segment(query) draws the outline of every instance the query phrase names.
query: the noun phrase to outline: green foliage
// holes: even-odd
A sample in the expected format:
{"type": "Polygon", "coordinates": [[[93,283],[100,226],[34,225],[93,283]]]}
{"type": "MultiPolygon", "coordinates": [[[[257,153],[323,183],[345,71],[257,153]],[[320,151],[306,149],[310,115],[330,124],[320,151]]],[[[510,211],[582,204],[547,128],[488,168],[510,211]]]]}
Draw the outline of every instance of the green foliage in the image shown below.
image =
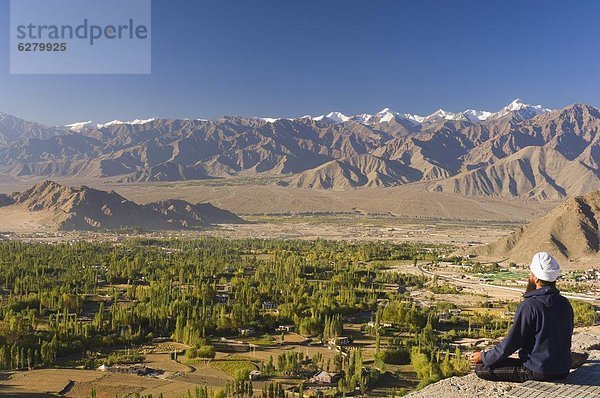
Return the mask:
{"type": "Polygon", "coordinates": [[[139,363],[143,361],[144,357],[136,350],[129,350],[122,352],[116,352],[112,353],[107,357],[101,361],[104,365],[108,366],[112,366],[118,364],[130,364],[139,363]]]}
{"type": "Polygon", "coordinates": [[[290,352],[285,352],[277,356],[277,370],[279,374],[284,375],[295,375],[301,368],[301,364],[304,359],[304,354],[297,352],[294,351],[290,352]]]}
{"type": "Polygon", "coordinates": [[[430,354],[417,347],[413,347],[410,354],[410,360],[420,382],[420,386],[422,387],[441,378],[439,368],[435,362],[430,359],[430,354]]]}
{"type": "Polygon", "coordinates": [[[400,301],[396,300],[390,302],[383,311],[382,315],[382,319],[384,322],[388,322],[402,329],[409,330],[416,330],[424,327],[427,321],[427,318],[424,312],[413,303],[405,301],[400,301]]]}
{"type": "Polygon", "coordinates": [[[188,349],[187,348],[185,355],[186,353],[186,357],[190,359],[193,359],[198,357],[198,352],[197,348],[193,347],[192,347],[188,349]]]}
{"type": "Polygon", "coordinates": [[[267,334],[265,334],[259,338],[252,341],[252,344],[259,346],[270,346],[275,344],[276,342],[275,338],[267,334]]]}
{"type": "Polygon", "coordinates": [[[315,336],[321,333],[323,328],[320,319],[313,317],[308,318],[300,318],[299,325],[299,333],[305,336],[315,336]]]}
{"type": "Polygon", "coordinates": [[[285,391],[283,387],[280,383],[274,382],[268,382],[263,385],[262,392],[259,396],[262,398],[285,398],[285,391]]]}
{"type": "Polygon", "coordinates": [[[337,337],[343,334],[343,326],[340,315],[336,315],[332,317],[326,316],[325,317],[323,334],[323,338],[326,339],[337,337]]]}
{"type": "Polygon", "coordinates": [[[476,262],[471,265],[469,272],[478,274],[491,273],[497,272],[501,270],[501,268],[498,263],[484,264],[479,263],[481,262],[476,262]]]}
{"type": "Polygon", "coordinates": [[[431,351],[417,347],[413,347],[410,352],[410,363],[414,368],[419,380],[418,388],[422,388],[429,384],[436,382],[443,378],[459,375],[467,374],[470,370],[470,366],[468,360],[462,354],[458,347],[452,355],[448,350],[444,353],[431,351]]]}
{"type": "Polygon", "coordinates": [[[399,347],[385,350],[380,352],[378,356],[382,361],[383,363],[388,364],[400,365],[410,363],[410,351],[403,347],[399,347]]]}
{"type": "Polygon", "coordinates": [[[4,263],[0,270],[0,286],[3,290],[0,306],[0,369],[16,369],[53,365],[60,356],[86,353],[118,346],[136,346],[159,336],[168,336],[193,347],[187,354],[191,357],[212,358],[215,351],[206,340],[206,335],[225,336],[237,334],[237,328],[254,327],[259,332],[270,332],[279,324],[294,324],[300,333],[309,336],[336,337],[343,332],[342,316],[357,310],[375,310],[377,296],[372,293],[377,283],[401,283],[407,286],[422,283],[415,277],[382,272],[381,267],[371,266],[370,262],[432,257],[432,252],[417,244],[394,244],[371,242],[353,244],[324,241],[270,241],[255,239],[230,240],[210,238],[195,240],[170,240],[136,239],[115,243],[82,242],[71,244],[43,244],[12,241],[0,242],[0,257],[4,263]],[[278,306],[278,316],[263,311],[263,302],[271,302],[278,306]],[[217,285],[228,285],[226,296],[219,296],[217,285]]]}
{"type": "Polygon", "coordinates": [[[575,326],[593,326],[596,321],[596,314],[594,306],[591,304],[586,302],[575,300],[571,300],[571,304],[573,308],[574,314],[574,320],[575,326]]]}
{"type": "Polygon", "coordinates": [[[456,294],[460,293],[461,289],[455,286],[448,284],[436,284],[429,287],[429,290],[434,293],[439,294],[456,294]]]}
{"type": "Polygon", "coordinates": [[[216,357],[216,352],[214,347],[210,345],[203,345],[197,348],[197,357],[202,358],[208,359],[212,359],[216,357]]]}
{"type": "Polygon", "coordinates": [[[242,375],[246,375],[245,380],[250,371],[257,369],[255,365],[249,361],[235,360],[215,360],[210,363],[210,365],[223,371],[236,379],[242,375]]]}

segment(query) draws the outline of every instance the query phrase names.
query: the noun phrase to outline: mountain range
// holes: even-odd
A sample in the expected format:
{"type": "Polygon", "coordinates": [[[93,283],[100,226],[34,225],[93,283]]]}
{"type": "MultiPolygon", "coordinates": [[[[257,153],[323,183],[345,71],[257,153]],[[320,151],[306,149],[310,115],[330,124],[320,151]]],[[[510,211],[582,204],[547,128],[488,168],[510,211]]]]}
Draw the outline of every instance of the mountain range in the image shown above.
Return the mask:
{"type": "Polygon", "coordinates": [[[41,227],[64,231],[83,230],[103,230],[133,228],[140,228],[150,230],[188,230],[208,227],[214,224],[234,224],[245,223],[242,219],[228,211],[217,208],[208,203],[193,204],[180,200],[169,200],[141,205],[128,200],[113,191],[103,191],[84,186],[78,187],[67,187],[51,181],[44,181],[22,192],[17,192],[10,195],[0,194],[0,214],[2,218],[2,229],[10,229],[12,225],[19,225],[30,218],[41,227]]]}
{"type": "Polygon", "coordinates": [[[427,116],[395,112],[387,108],[378,113],[349,116],[336,112],[314,117],[287,118],[251,118],[228,116],[213,120],[156,118],[123,122],[117,120],[103,124],[84,122],[55,127],[46,127],[5,115],[0,116],[0,180],[26,180],[66,177],[78,177],[88,179],[108,179],[114,182],[178,181],[237,177],[270,176],[277,185],[307,189],[340,190],[370,187],[385,187],[422,182],[432,191],[465,195],[516,197],[556,200],[600,188],[598,161],[600,157],[598,131],[600,127],[600,109],[589,105],[577,104],[554,110],[516,100],[497,112],[471,110],[455,113],[439,110],[427,116]]]}

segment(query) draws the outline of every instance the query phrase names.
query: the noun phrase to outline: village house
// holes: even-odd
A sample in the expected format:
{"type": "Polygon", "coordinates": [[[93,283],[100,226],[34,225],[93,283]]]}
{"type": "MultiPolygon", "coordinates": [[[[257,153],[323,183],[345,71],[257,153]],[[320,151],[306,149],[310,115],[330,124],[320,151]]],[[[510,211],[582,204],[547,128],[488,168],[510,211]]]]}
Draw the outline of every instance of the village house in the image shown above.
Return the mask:
{"type": "Polygon", "coordinates": [[[333,373],[322,370],[309,379],[309,383],[320,384],[326,384],[330,385],[335,384],[343,377],[343,373],[333,373]]]}
{"type": "MultiPolygon", "coordinates": [[[[386,322],[383,322],[379,324],[379,327],[388,328],[394,326],[390,323],[386,322]]],[[[377,326],[375,322],[376,321],[369,321],[366,325],[372,328],[374,328],[377,326]]]]}
{"type": "Polygon", "coordinates": [[[350,337],[344,336],[340,336],[338,337],[332,338],[328,340],[328,345],[331,346],[343,346],[348,345],[352,343],[352,339],[350,337]]]}
{"type": "Polygon", "coordinates": [[[229,293],[230,289],[230,286],[227,284],[217,284],[215,287],[216,292],[219,293],[229,293]]]}
{"type": "Polygon", "coordinates": [[[444,311],[438,314],[438,319],[441,320],[450,320],[451,316],[450,315],[447,311],[444,311]]]}
{"type": "Polygon", "coordinates": [[[104,372],[108,371],[109,372],[127,374],[132,374],[142,376],[149,374],[152,371],[144,365],[138,364],[133,365],[116,365],[108,367],[106,365],[102,365],[97,369],[104,372]]]}
{"type": "Polygon", "coordinates": [[[238,332],[240,336],[253,336],[255,333],[255,328],[251,327],[247,327],[245,328],[240,328],[239,327],[238,332]]]}
{"type": "Polygon", "coordinates": [[[295,326],[293,325],[281,325],[276,328],[277,333],[278,332],[284,332],[289,333],[294,331],[295,330],[295,326]]]}
{"type": "Polygon", "coordinates": [[[477,339],[473,338],[463,338],[455,340],[452,344],[451,342],[450,346],[454,347],[458,347],[462,349],[472,349],[476,348],[479,349],[483,349],[488,347],[494,343],[494,340],[485,338],[481,338],[477,339]]]}
{"type": "Polygon", "coordinates": [[[268,310],[272,310],[277,309],[278,305],[275,303],[270,301],[266,301],[264,302],[263,303],[263,309],[268,310]]]}
{"type": "Polygon", "coordinates": [[[261,375],[261,372],[257,370],[251,370],[249,374],[249,378],[251,381],[255,381],[260,379],[261,375]]]}

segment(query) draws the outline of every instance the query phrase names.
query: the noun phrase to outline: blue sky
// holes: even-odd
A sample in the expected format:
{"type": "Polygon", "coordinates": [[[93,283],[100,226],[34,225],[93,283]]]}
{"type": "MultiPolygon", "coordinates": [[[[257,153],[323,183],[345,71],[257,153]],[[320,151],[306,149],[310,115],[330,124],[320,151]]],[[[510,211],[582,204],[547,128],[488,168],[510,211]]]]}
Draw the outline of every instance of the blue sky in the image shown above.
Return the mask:
{"type": "Polygon", "coordinates": [[[600,1],[468,1],[316,0],[154,0],[152,12],[152,75],[116,75],[21,76],[9,74],[8,0],[0,0],[0,111],[49,124],[88,120],[101,121],[153,117],[214,117],[233,114],[248,116],[298,116],[338,110],[348,114],[379,111],[386,106],[401,112],[428,114],[441,107],[453,111],[475,108],[496,110],[517,97],[549,107],[561,107],[578,101],[600,106],[600,1]]]}

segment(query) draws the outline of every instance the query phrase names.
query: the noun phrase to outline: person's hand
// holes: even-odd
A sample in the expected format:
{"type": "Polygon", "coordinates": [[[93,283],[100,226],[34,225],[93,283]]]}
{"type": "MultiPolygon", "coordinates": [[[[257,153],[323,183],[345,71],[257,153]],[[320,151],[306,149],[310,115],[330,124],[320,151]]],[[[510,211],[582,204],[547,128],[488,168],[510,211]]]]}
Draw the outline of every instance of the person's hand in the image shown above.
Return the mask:
{"type": "Polygon", "coordinates": [[[482,362],[482,353],[481,351],[477,351],[473,353],[472,353],[470,357],[470,360],[473,365],[475,365],[478,363],[482,362]]]}

